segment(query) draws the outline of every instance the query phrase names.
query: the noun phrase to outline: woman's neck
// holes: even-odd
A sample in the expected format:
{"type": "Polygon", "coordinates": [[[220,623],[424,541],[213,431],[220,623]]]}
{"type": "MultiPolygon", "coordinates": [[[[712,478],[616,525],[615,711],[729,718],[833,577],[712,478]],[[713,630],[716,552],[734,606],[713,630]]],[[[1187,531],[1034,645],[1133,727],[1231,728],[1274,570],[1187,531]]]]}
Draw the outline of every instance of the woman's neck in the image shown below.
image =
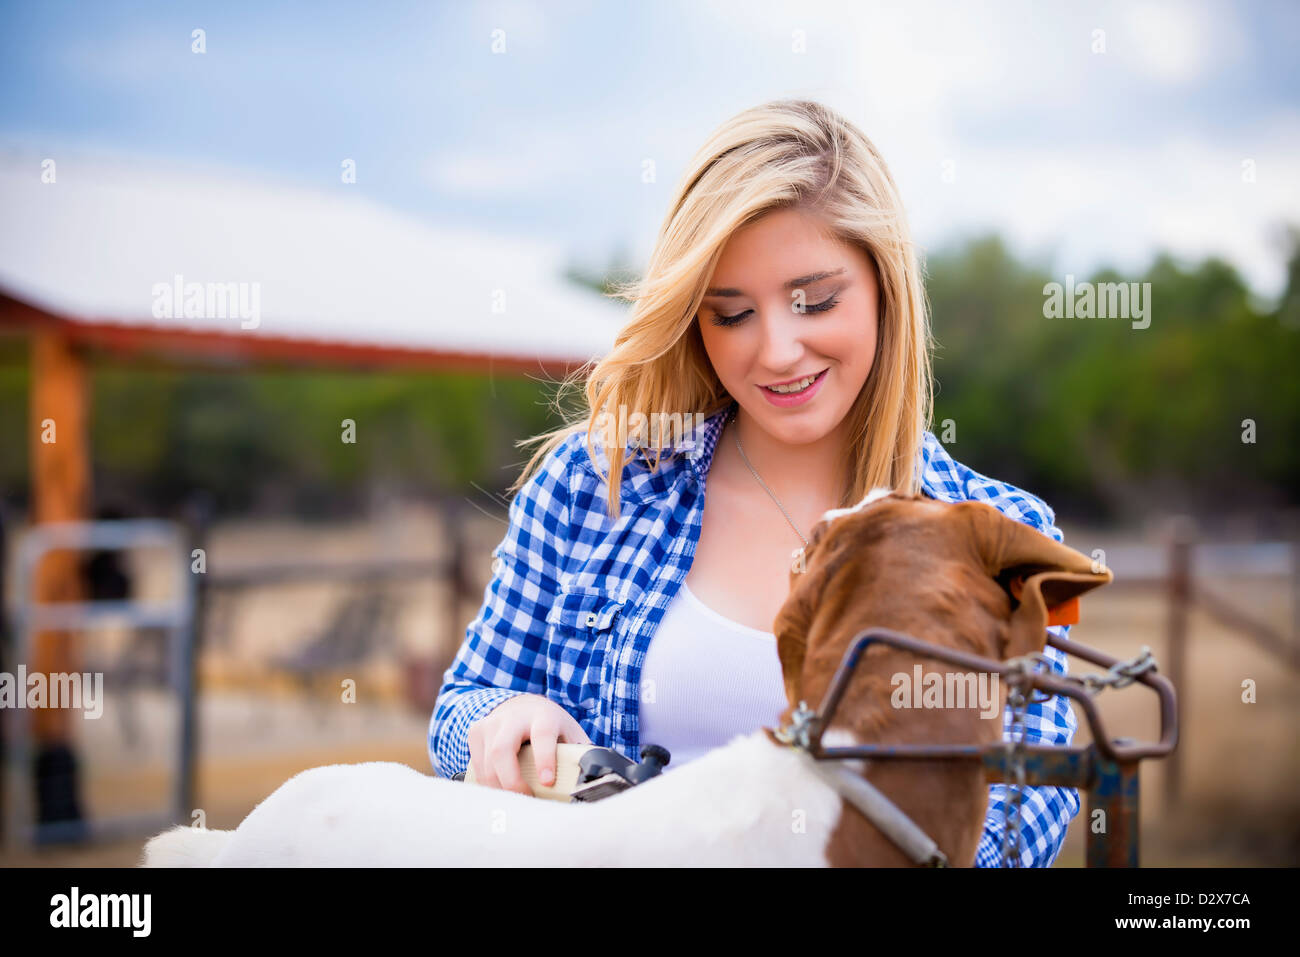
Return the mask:
{"type": "Polygon", "coordinates": [[[814,442],[794,445],[783,442],[761,428],[738,406],[735,416],[726,423],[716,452],[735,458],[741,470],[746,471],[745,457],[766,484],[792,512],[820,511],[840,504],[843,491],[842,456],[847,420],[843,420],[835,429],[814,442]],[[745,452],[742,457],[736,447],[737,434],[745,452]]]}

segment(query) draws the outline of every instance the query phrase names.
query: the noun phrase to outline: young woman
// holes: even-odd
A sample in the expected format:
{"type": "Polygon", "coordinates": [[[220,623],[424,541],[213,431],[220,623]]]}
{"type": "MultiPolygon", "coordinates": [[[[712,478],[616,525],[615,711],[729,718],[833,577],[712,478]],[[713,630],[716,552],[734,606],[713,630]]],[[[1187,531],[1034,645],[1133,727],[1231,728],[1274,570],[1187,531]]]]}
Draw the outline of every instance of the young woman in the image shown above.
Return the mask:
{"type": "MultiPolygon", "coordinates": [[[[761,726],[776,727],[786,702],[771,626],[787,595],[792,557],[825,510],[852,505],[877,486],[949,501],[981,500],[1061,541],[1051,509],[1032,495],[976,473],[951,459],[927,429],[932,395],[928,315],[914,249],[894,181],[871,141],[844,118],[814,101],[779,101],[742,112],[716,131],[693,160],[667,215],[645,277],[624,291],[635,305],[611,352],[585,375],[586,417],[534,440],[542,443],[520,478],[482,607],[445,678],[429,727],[429,752],[436,771],[448,777],[472,764],[479,783],[527,793],[515,757],[522,742],[532,740],[544,784],[552,782],[556,741],[593,742],[637,759],[642,741],[669,748],[672,769],[761,726]],[[702,427],[670,435],[677,421],[702,427]]],[[[1025,788],[1020,808],[1021,866],[1050,866],[1080,805],[1075,789],[1025,788]]],[[[1026,742],[1068,744],[1078,724],[1067,700],[1030,705],[1026,742]]],[[[994,784],[976,865],[999,865],[1006,786],[994,784]]],[[[1065,672],[1065,656],[1046,648],[1057,674],[1065,672]]]]}

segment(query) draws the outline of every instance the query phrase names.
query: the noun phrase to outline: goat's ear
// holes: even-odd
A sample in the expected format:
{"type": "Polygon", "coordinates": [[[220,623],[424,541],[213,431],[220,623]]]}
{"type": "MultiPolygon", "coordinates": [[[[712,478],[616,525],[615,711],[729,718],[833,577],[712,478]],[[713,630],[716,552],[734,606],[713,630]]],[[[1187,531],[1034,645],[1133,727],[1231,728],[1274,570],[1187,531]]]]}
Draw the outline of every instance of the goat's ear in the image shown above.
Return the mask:
{"type": "Polygon", "coordinates": [[[790,587],[789,596],[777,614],[773,627],[787,700],[792,708],[798,706],[801,693],[801,678],[808,645],[808,633],[813,621],[817,603],[821,598],[829,572],[830,562],[818,562],[815,567],[810,562],[815,548],[819,546],[825,531],[820,524],[814,531],[806,548],[802,570],[792,567],[789,576],[790,587]]]}
{"type": "Polygon", "coordinates": [[[977,559],[982,561],[988,574],[1010,591],[1014,606],[1003,650],[1003,660],[1041,650],[1046,642],[1046,627],[1050,624],[1072,623],[1077,620],[1076,601],[1081,594],[1114,580],[1110,570],[1095,563],[1092,559],[986,504],[967,502],[954,506],[968,524],[977,559]]]}
{"type": "Polygon", "coordinates": [[[787,701],[792,708],[798,705],[800,680],[807,647],[807,632],[812,620],[813,607],[810,590],[806,588],[809,575],[792,570],[790,574],[791,583],[789,596],[779,611],[773,626],[787,701]]]}
{"type": "MultiPolygon", "coordinates": [[[[809,633],[818,603],[826,599],[824,593],[829,577],[843,564],[843,556],[820,555],[825,548],[824,542],[836,522],[848,520],[846,516],[860,509],[832,509],[830,518],[823,517],[812,527],[808,543],[794,558],[789,576],[790,587],[789,596],[775,619],[773,630],[777,640],[777,647],[787,699],[792,708],[797,707],[801,697],[801,678],[809,640],[809,633]]],[[[880,490],[873,490],[866,498],[872,500],[886,495],[880,490]]]]}

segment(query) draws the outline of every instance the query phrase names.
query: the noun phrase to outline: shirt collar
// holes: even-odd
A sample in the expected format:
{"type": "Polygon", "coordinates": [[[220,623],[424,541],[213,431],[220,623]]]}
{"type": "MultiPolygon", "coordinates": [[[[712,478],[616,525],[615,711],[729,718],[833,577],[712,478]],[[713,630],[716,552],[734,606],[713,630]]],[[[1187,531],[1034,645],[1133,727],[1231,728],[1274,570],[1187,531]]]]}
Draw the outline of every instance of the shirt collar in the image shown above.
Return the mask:
{"type": "MultiPolygon", "coordinates": [[[[955,463],[931,432],[923,431],[917,462],[922,493],[946,503],[955,503],[963,500],[960,494],[955,463]]],[[[734,399],[705,419],[701,428],[693,432],[687,432],[680,446],[666,446],[664,455],[674,450],[681,452],[695,481],[705,484],[722,430],[737,405],[734,399]]],[[[669,484],[662,468],[654,473],[639,465],[630,469],[631,474],[625,481],[625,490],[639,498],[667,491],[669,484]]],[[[598,444],[597,451],[603,468],[607,471],[608,465],[598,444]]]]}
{"type": "Polygon", "coordinates": [[[709,471],[714,453],[723,427],[731,414],[735,411],[737,404],[734,399],[729,404],[706,419],[700,435],[695,438],[693,447],[686,450],[687,461],[697,480],[703,484],[709,471]]]}
{"type": "MultiPolygon", "coordinates": [[[[663,461],[657,470],[651,471],[647,463],[656,456],[653,450],[644,452],[645,460],[638,454],[629,454],[625,462],[620,494],[626,500],[639,501],[665,494],[672,488],[675,476],[680,476],[683,470],[688,478],[704,485],[717,443],[728,416],[737,406],[733,399],[720,410],[704,418],[697,428],[694,415],[682,414],[683,427],[676,442],[665,442],[660,454],[663,461]]],[[[582,463],[594,474],[610,472],[610,467],[600,428],[593,433],[594,460],[584,454],[582,463]]]]}
{"type": "MultiPolygon", "coordinates": [[[[924,494],[943,502],[952,503],[963,501],[956,478],[957,474],[956,464],[932,433],[924,430],[917,460],[921,490],[924,494]]],[[[725,408],[706,419],[695,448],[687,452],[688,462],[697,480],[703,483],[708,473],[722,429],[737,404],[733,399],[725,408]]]]}
{"type": "Polygon", "coordinates": [[[920,485],[923,493],[945,503],[957,503],[965,500],[962,494],[962,485],[956,463],[950,456],[931,432],[923,430],[921,447],[918,457],[917,467],[920,473],[920,485]]]}

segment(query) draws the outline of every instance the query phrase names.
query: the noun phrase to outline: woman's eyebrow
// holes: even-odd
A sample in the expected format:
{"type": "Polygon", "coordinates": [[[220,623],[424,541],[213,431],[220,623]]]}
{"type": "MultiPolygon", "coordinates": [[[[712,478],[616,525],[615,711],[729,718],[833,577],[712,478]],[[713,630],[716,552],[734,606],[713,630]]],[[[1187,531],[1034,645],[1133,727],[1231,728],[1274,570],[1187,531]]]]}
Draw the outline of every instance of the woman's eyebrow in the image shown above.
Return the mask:
{"type": "MultiPolygon", "coordinates": [[[[828,271],[820,271],[791,279],[783,285],[783,289],[792,290],[844,274],[847,270],[842,266],[840,269],[828,271]]],[[[746,294],[734,287],[711,287],[706,290],[705,297],[739,297],[746,294]]]]}

